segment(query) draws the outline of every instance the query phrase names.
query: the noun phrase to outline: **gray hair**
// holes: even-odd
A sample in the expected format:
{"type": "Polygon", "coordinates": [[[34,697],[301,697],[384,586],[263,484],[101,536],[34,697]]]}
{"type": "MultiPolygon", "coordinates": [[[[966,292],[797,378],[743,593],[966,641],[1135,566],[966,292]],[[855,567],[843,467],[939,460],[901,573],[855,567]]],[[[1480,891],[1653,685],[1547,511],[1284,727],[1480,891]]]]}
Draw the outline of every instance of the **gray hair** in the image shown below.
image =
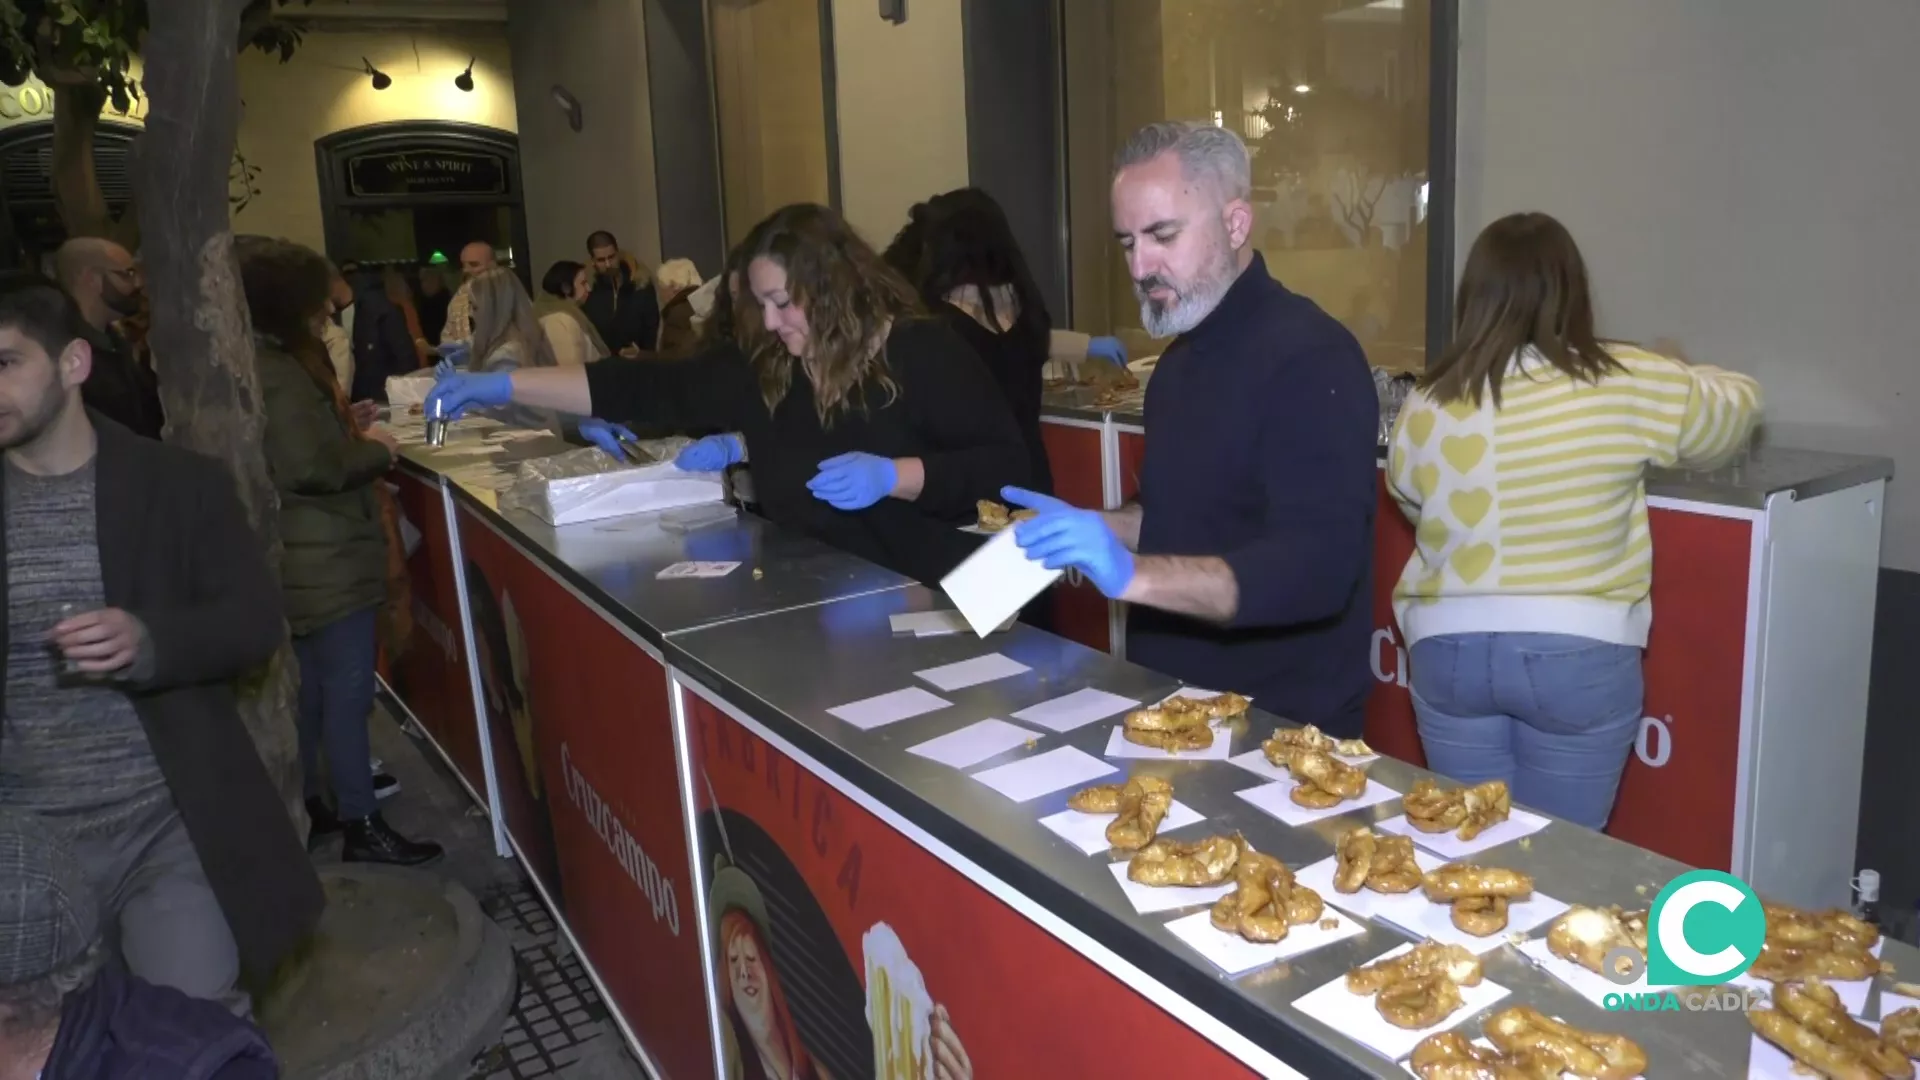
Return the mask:
{"type": "Polygon", "coordinates": [[[107,952],[103,941],[97,940],[76,958],[47,974],[25,982],[0,986],[0,1033],[11,1039],[30,1034],[50,1031],[57,1027],[66,996],[89,985],[105,963],[107,952]]]}
{"type": "Polygon", "coordinates": [[[1142,126],[1122,145],[1115,157],[1115,172],[1171,152],[1177,156],[1187,177],[1211,183],[1223,200],[1249,199],[1251,195],[1251,172],[1249,152],[1238,134],[1219,126],[1195,121],[1159,121],[1142,126]]]}

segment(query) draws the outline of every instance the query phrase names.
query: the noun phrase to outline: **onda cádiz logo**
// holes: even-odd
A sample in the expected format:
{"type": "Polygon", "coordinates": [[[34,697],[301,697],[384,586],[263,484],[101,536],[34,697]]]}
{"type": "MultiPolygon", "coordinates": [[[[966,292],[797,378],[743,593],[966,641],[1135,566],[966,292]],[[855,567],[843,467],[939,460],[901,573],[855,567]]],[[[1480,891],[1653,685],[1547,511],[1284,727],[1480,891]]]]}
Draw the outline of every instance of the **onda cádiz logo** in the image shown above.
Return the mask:
{"type": "MultiPolygon", "coordinates": [[[[1604,976],[1625,987],[1641,982],[1652,988],[1691,987],[1721,985],[1745,973],[1757,960],[1766,935],[1766,916],[1761,900],[1750,886],[1732,875],[1712,870],[1697,870],[1675,877],[1657,895],[1648,915],[1648,953],[1644,958],[1634,949],[1622,946],[1609,952],[1601,964],[1604,976]]],[[[1607,994],[1604,1006],[1611,1010],[1661,1010],[1681,1007],[1673,994],[1658,990],[1647,994],[1607,994]]],[[[1701,1006],[1689,1001],[1688,1008],[1715,1008],[1713,1002],[1701,1006]]]]}

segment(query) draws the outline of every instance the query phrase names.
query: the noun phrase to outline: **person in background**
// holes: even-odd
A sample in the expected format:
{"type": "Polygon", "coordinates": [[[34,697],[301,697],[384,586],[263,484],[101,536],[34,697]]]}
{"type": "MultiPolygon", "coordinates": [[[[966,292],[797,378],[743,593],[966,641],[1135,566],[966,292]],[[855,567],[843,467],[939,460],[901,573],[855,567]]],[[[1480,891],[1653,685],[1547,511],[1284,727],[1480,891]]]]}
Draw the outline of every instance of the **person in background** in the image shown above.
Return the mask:
{"type": "Polygon", "coordinates": [[[677,461],[683,468],[715,471],[751,453],[756,497],[771,520],[923,581],[936,582],[976,548],[980,539],[958,529],[974,519],[976,501],[1027,478],[1027,452],[1007,406],[984,366],[944,323],[926,318],[910,285],[883,262],[832,209],[801,203],[784,208],[756,226],[740,249],[746,265],[739,302],[758,306],[758,321],[737,320],[731,340],[686,360],[609,360],[579,368],[444,376],[428,396],[449,414],[511,401],[610,419],[739,432],[696,442],[677,461]]]}
{"type": "Polygon", "coordinates": [[[265,417],[264,451],[280,498],[281,587],[300,672],[299,733],[312,845],[331,833],[345,831],[343,860],[417,866],[442,854],[439,845],[413,842],[392,829],[380,814],[370,771],[369,719],[373,710],[379,613],[387,598],[389,537],[382,520],[383,478],[398,454],[393,436],[376,426],[362,430],[328,371],[323,348],[311,329],[326,310],[326,263],[317,253],[289,241],[242,236],[235,245],[252,322],[265,417]],[[330,785],[334,806],[323,797],[330,785]]]}
{"type": "MultiPolygon", "coordinates": [[[[139,436],[83,407],[80,391],[92,360],[85,323],[74,301],[49,281],[18,274],[0,282],[0,445],[0,505],[5,506],[5,711],[0,717],[0,806],[38,814],[73,847],[128,972],[245,1014],[251,1006],[239,974],[264,982],[315,926],[324,902],[320,884],[236,707],[232,683],[265,665],[286,636],[279,589],[227,471],[217,462],[139,436]]],[[[316,313],[324,309],[325,263],[316,276],[316,313]]]]}
{"type": "Polygon", "coordinates": [[[596,361],[610,354],[597,329],[580,308],[591,291],[591,274],[587,267],[577,262],[562,260],[553,264],[542,279],[542,294],[534,303],[534,312],[557,362],[561,364],[582,364],[596,361]]]}
{"type": "Polygon", "coordinates": [[[1050,568],[1076,568],[1108,597],[1131,603],[1127,635],[1128,658],[1197,686],[1253,696],[1269,711],[1342,737],[1360,736],[1372,678],[1369,666],[1371,557],[1377,479],[1378,399],[1364,354],[1350,333],[1313,303],[1276,283],[1251,245],[1250,156],[1237,134],[1208,124],[1164,122],[1142,127],[1120,149],[1112,191],[1113,217],[1149,334],[1174,337],[1145,389],[1149,429],[1137,500],[1109,513],[1080,509],[1030,492],[1008,491],[1009,502],[1041,511],[1015,528],[1017,543],[1050,568]]]}
{"type": "Polygon", "coordinates": [[[1471,248],[1457,295],[1453,343],[1429,368],[1397,418],[1388,461],[1389,489],[1415,528],[1416,548],[1394,588],[1394,609],[1410,652],[1410,691],[1429,767],[1464,784],[1504,779],[1515,800],[1594,829],[1605,827],[1643,714],[1642,655],[1653,614],[1649,600],[1653,565],[1644,480],[1648,467],[1706,468],[1743,446],[1761,412],[1761,389],[1752,378],[1597,339],[1586,266],[1573,239],[1558,220],[1525,212],[1489,224],[1471,248]]]}
{"type": "Polygon", "coordinates": [[[470,291],[468,286],[478,276],[498,266],[492,245],[483,241],[473,241],[464,246],[460,253],[462,282],[449,301],[447,314],[438,344],[467,343],[471,337],[470,291]]]}
{"type": "Polygon", "coordinates": [[[690,259],[679,258],[665,261],[654,274],[654,283],[660,308],[658,336],[652,351],[660,355],[676,355],[688,352],[697,347],[699,335],[694,322],[695,311],[691,296],[702,284],[697,267],[690,259]]]}
{"type": "Polygon", "coordinates": [[[437,349],[441,341],[441,335],[447,321],[451,295],[446,286],[444,275],[438,267],[429,265],[418,268],[417,275],[419,286],[417,301],[418,315],[424,336],[430,349],[437,349]]]}
{"type": "MultiPolygon", "coordinates": [[[[518,276],[499,266],[476,277],[467,284],[472,300],[471,373],[508,373],[524,368],[552,368],[558,362],[518,276]]],[[[505,422],[528,428],[546,428],[558,434],[564,429],[560,418],[552,409],[504,408],[493,415],[505,422]]]]}
{"type": "Polygon", "coordinates": [[[98,907],[84,867],[60,837],[34,814],[0,809],[0,1076],[62,1080],[106,1080],[124,1077],[166,1077],[170,1080],[275,1080],[281,1072],[260,1030],[217,1005],[127,974],[109,961],[111,951],[102,937],[98,907]]]}
{"type": "Polygon", "coordinates": [[[619,355],[632,357],[650,349],[658,341],[660,312],[659,301],[641,263],[622,250],[613,234],[603,230],[594,232],[586,242],[595,275],[592,291],[583,308],[600,333],[603,341],[619,355]]]}
{"type": "Polygon", "coordinates": [[[337,268],[332,270],[330,288],[331,316],[324,321],[321,327],[321,336],[338,384],[344,391],[350,391],[354,384],[353,379],[355,367],[352,334],[355,297],[351,286],[337,268]]]}
{"type": "Polygon", "coordinates": [[[405,273],[395,266],[386,266],[381,271],[381,285],[383,293],[392,305],[401,313],[414,346],[414,353],[418,367],[430,366],[435,358],[431,347],[425,338],[412,288],[405,273]]]}
{"type": "Polygon", "coordinates": [[[1042,372],[1048,358],[1051,323],[1045,304],[1001,207],[980,188],[964,188],[942,194],[911,209],[910,222],[886,253],[887,261],[912,281],[930,312],[946,321],[983,361],[998,383],[1027,444],[1029,460],[1029,489],[1049,495],[1053,491],[1050,465],[1040,431],[1042,372]]]}
{"type": "Polygon", "coordinates": [[[87,325],[95,364],[82,393],[85,404],[141,436],[158,441],[165,423],[154,371],[139,360],[114,324],[141,312],[142,290],[138,267],[131,253],[119,244],[99,238],[76,238],[63,243],[53,258],[58,281],[78,303],[87,325]]]}
{"type": "Polygon", "coordinates": [[[352,381],[345,386],[350,401],[387,402],[386,382],[389,378],[417,370],[420,363],[404,313],[388,298],[380,271],[368,268],[351,271],[348,278],[355,285],[351,332],[354,345],[354,367],[352,381]]]}

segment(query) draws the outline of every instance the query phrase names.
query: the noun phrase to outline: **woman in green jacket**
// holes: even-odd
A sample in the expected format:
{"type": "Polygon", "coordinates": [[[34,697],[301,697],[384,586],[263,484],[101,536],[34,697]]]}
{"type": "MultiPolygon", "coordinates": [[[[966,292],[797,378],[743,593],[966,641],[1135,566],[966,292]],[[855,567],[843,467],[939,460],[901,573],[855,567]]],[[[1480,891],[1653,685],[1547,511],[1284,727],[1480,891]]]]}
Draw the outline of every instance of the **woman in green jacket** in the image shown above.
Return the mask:
{"type": "Polygon", "coordinates": [[[390,433],[354,420],[316,329],[330,313],[328,263],[314,251],[285,240],[243,236],[235,243],[256,339],[256,362],[266,416],[265,451],[280,501],[281,581],[300,674],[299,727],[301,756],[314,837],[345,828],[345,860],[415,865],[440,856],[439,844],[413,842],[390,829],[378,811],[370,768],[369,718],[373,705],[379,612],[386,598],[388,546],[376,488],[395,460],[396,445],[390,433]],[[335,807],[329,808],[322,796],[320,752],[324,746],[335,807]]]}

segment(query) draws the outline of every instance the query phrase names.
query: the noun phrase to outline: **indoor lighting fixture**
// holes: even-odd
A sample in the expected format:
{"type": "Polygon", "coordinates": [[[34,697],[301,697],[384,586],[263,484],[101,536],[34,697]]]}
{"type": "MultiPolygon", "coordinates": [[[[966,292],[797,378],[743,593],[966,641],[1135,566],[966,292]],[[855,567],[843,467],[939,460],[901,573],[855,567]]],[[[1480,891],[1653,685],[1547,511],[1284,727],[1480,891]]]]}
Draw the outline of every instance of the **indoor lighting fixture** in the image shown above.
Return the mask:
{"type": "Polygon", "coordinates": [[[1298,94],[1307,94],[1311,92],[1312,88],[1310,84],[1300,83],[1293,86],[1293,91],[1298,94]]]}
{"type": "Polygon", "coordinates": [[[373,89],[377,91],[382,91],[390,87],[392,83],[391,76],[377,69],[368,59],[363,56],[364,73],[370,76],[373,89]]]}
{"type": "Polygon", "coordinates": [[[557,106],[567,115],[569,126],[576,133],[583,129],[583,112],[581,104],[578,99],[562,86],[555,84],[550,91],[551,97],[557,106]]]}
{"type": "Polygon", "coordinates": [[[465,70],[454,79],[454,84],[459,90],[471,93],[474,89],[475,85],[472,73],[475,60],[471,58],[465,70]]]}

